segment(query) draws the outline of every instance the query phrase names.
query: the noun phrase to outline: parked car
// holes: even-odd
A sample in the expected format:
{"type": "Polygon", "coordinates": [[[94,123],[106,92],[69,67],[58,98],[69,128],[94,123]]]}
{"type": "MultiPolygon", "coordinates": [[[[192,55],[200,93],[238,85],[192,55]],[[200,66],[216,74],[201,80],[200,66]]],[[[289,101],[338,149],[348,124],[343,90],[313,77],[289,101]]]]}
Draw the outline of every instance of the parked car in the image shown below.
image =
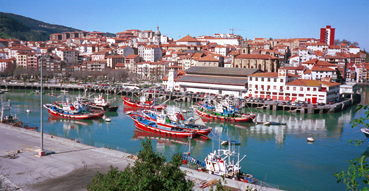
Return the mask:
{"type": "Polygon", "coordinates": [[[286,102],[282,101],[284,102],[281,102],[281,105],[286,105],[286,102]]]}
{"type": "Polygon", "coordinates": [[[313,104],[312,107],[313,108],[317,108],[317,105],[313,104]]]}

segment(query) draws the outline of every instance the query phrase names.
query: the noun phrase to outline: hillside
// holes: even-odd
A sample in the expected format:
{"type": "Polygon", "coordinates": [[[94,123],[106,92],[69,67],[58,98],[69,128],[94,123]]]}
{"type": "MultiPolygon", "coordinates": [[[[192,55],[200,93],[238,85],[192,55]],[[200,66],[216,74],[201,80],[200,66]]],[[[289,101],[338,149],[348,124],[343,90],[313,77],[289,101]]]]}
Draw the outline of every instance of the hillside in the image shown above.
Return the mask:
{"type": "MultiPolygon", "coordinates": [[[[15,14],[9,13],[0,12],[0,37],[5,38],[15,38],[20,40],[37,41],[44,41],[49,40],[49,35],[53,33],[60,33],[64,32],[81,31],[81,30],[73,28],[60,25],[52,24],[47,23],[30,18],[15,14]]],[[[115,34],[110,33],[106,33],[107,36],[115,36],[115,34]]]]}

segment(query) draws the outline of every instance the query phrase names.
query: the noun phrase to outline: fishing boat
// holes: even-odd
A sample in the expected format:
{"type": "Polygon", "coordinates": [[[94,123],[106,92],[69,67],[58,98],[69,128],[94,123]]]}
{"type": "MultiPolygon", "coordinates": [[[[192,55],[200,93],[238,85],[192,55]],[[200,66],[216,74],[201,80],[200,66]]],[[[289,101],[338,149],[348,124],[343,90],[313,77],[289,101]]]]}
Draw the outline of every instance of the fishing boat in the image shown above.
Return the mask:
{"type": "Polygon", "coordinates": [[[116,112],[118,108],[118,106],[114,106],[110,105],[110,102],[106,101],[102,94],[100,94],[94,98],[94,102],[93,103],[89,103],[89,107],[94,110],[100,110],[105,111],[116,112]]]}
{"type": "Polygon", "coordinates": [[[131,114],[130,117],[134,120],[136,128],[140,129],[141,130],[153,133],[167,136],[172,137],[180,137],[184,138],[188,137],[192,137],[196,135],[196,132],[174,127],[170,127],[161,125],[156,122],[143,118],[141,115],[137,114],[131,114]]]}
{"type": "Polygon", "coordinates": [[[238,180],[245,182],[251,183],[255,183],[258,181],[250,174],[245,174],[241,172],[241,168],[240,163],[246,156],[245,154],[240,161],[239,156],[240,158],[239,152],[237,155],[237,162],[235,162],[235,158],[236,152],[230,150],[230,146],[228,146],[228,149],[220,149],[208,154],[206,158],[205,159],[206,170],[207,170],[209,174],[213,174],[221,176],[223,175],[227,178],[238,180]]]}
{"type": "Polygon", "coordinates": [[[202,107],[198,108],[194,108],[195,110],[203,119],[220,121],[237,122],[249,122],[253,120],[256,116],[257,115],[242,113],[234,112],[230,112],[219,110],[208,110],[205,108],[202,107]]]}
{"type": "MultiPolygon", "coordinates": [[[[142,116],[147,119],[156,122],[161,125],[169,127],[173,127],[187,130],[194,131],[198,134],[204,136],[202,135],[207,135],[212,131],[211,127],[199,124],[195,124],[194,121],[197,121],[192,117],[186,119],[185,120],[182,114],[178,112],[174,112],[165,114],[163,112],[159,113],[151,110],[143,110],[142,112],[142,116]]],[[[206,139],[208,138],[204,137],[202,137],[206,139]]]]}
{"type": "Polygon", "coordinates": [[[251,114],[243,113],[239,111],[240,106],[238,105],[236,106],[233,104],[228,100],[224,100],[214,106],[210,105],[209,106],[208,102],[200,102],[198,103],[199,107],[193,109],[204,119],[220,121],[239,122],[248,122],[253,120],[256,116],[257,115],[251,114]]]}
{"type": "Polygon", "coordinates": [[[104,112],[93,112],[93,113],[86,110],[80,105],[72,106],[74,105],[68,103],[68,102],[61,105],[51,104],[44,104],[44,107],[48,110],[49,114],[57,117],[73,119],[88,119],[101,118],[104,116],[104,112]]]}
{"type": "Polygon", "coordinates": [[[146,109],[156,109],[158,110],[166,108],[166,106],[165,104],[161,104],[159,105],[151,103],[151,101],[147,102],[139,102],[124,96],[122,96],[123,101],[125,106],[141,108],[146,109]]]}

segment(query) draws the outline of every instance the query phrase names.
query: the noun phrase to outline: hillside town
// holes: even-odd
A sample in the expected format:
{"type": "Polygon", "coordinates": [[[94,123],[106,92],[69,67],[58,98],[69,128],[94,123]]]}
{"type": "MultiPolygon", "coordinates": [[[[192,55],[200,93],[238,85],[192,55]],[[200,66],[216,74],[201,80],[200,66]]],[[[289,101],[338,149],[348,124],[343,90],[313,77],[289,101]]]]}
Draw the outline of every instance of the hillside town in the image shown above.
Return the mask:
{"type": "Polygon", "coordinates": [[[227,94],[239,97],[250,97],[277,100],[292,101],[308,101],[312,103],[325,103],[337,101],[342,93],[340,87],[343,84],[367,83],[369,79],[369,63],[365,62],[366,54],[362,52],[359,47],[342,43],[334,45],[335,37],[335,28],[328,26],[317,31],[321,39],[309,38],[268,39],[256,37],[247,39],[233,33],[227,34],[215,33],[213,37],[204,35],[196,37],[188,35],[177,40],[162,34],[157,26],[156,31],[132,29],[116,33],[116,37],[104,36],[102,32],[75,31],[51,34],[49,41],[22,41],[14,39],[0,39],[0,73],[15,76],[15,71],[20,67],[23,75],[33,76],[41,68],[46,75],[54,77],[83,77],[107,76],[113,73],[124,75],[126,80],[133,81],[145,80],[158,82],[162,82],[166,90],[173,91],[208,92],[222,95],[227,94]]]}

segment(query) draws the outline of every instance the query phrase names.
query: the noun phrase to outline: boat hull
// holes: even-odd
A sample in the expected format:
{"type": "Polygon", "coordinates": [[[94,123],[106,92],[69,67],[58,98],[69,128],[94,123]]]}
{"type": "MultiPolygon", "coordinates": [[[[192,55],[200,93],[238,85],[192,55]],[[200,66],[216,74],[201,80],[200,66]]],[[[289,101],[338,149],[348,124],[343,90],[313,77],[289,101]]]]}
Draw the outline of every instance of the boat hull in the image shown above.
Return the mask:
{"type": "Polygon", "coordinates": [[[144,115],[143,117],[148,120],[153,121],[162,126],[170,127],[171,129],[171,127],[183,129],[191,131],[195,131],[196,133],[197,134],[201,136],[202,135],[207,135],[211,133],[212,129],[211,127],[204,128],[200,129],[196,129],[188,128],[182,126],[178,126],[170,124],[165,124],[157,122],[157,120],[152,117],[151,117],[148,115],[144,115]]]}
{"type": "Polygon", "coordinates": [[[141,122],[137,119],[135,119],[141,116],[134,114],[133,114],[129,116],[134,120],[136,128],[144,131],[153,133],[166,136],[172,137],[176,137],[183,138],[192,137],[196,135],[196,132],[190,132],[186,131],[182,132],[179,132],[168,130],[158,128],[148,125],[145,124],[141,122]]]}
{"type": "Polygon", "coordinates": [[[71,119],[80,120],[88,119],[101,118],[104,114],[103,112],[99,113],[81,114],[70,114],[59,112],[55,110],[51,109],[51,104],[45,104],[44,106],[48,111],[51,116],[55,116],[55,117],[71,119]]]}
{"type": "Polygon", "coordinates": [[[230,122],[248,122],[252,121],[255,117],[255,115],[245,115],[238,117],[228,117],[220,116],[212,114],[207,113],[199,110],[197,109],[194,110],[199,114],[199,115],[201,118],[209,120],[221,121],[230,122]]]}
{"type": "Polygon", "coordinates": [[[135,103],[130,100],[129,98],[122,96],[123,101],[125,106],[133,107],[137,108],[150,109],[162,109],[166,108],[166,105],[165,104],[161,105],[148,105],[139,103],[135,103]]]}

